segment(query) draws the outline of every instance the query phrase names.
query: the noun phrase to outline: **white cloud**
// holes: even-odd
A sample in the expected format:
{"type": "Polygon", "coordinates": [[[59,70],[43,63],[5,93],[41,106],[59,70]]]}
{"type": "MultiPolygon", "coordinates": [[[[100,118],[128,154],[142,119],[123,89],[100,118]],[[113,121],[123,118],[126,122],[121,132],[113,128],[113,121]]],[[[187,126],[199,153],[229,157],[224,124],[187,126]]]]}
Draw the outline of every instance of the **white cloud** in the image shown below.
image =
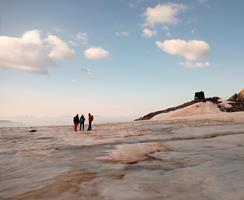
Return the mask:
{"type": "Polygon", "coordinates": [[[147,38],[155,36],[157,33],[155,30],[151,30],[147,28],[144,28],[142,32],[142,36],[145,37],[149,37],[147,38]]]}
{"type": "Polygon", "coordinates": [[[100,47],[93,47],[86,49],[84,52],[84,56],[88,59],[94,60],[105,59],[110,57],[110,52],[100,47]]]}
{"type": "Polygon", "coordinates": [[[180,62],[180,66],[181,65],[187,68],[204,68],[209,67],[212,65],[208,62],[199,62],[199,60],[203,58],[203,56],[207,54],[208,53],[210,48],[209,47],[208,43],[204,41],[194,40],[189,40],[189,41],[178,39],[173,39],[171,40],[166,40],[162,42],[158,41],[157,40],[156,44],[160,49],[169,54],[174,55],[179,55],[183,56],[186,60],[184,62],[180,62]]]}
{"type": "Polygon", "coordinates": [[[28,31],[21,37],[0,36],[0,68],[10,68],[22,70],[31,72],[40,73],[47,73],[50,66],[55,65],[53,58],[65,59],[69,57],[75,53],[72,49],[65,45],[66,43],[56,36],[50,36],[49,41],[41,36],[41,32],[36,29],[34,30],[28,31]]]}
{"type": "Polygon", "coordinates": [[[56,60],[69,59],[75,56],[75,50],[71,48],[68,44],[61,39],[55,35],[49,35],[47,39],[47,41],[52,47],[50,52],[49,55],[50,58],[56,60]]]}
{"type": "Polygon", "coordinates": [[[115,34],[120,37],[125,37],[129,36],[129,33],[125,31],[121,32],[116,32],[115,34]]]}
{"type": "Polygon", "coordinates": [[[207,42],[198,40],[189,40],[189,41],[178,39],[174,39],[170,40],[166,40],[162,42],[158,41],[157,40],[156,44],[160,49],[169,54],[174,55],[180,55],[184,57],[186,59],[191,61],[195,61],[201,58],[209,52],[209,46],[207,42]]]}
{"type": "Polygon", "coordinates": [[[181,65],[187,68],[204,68],[209,67],[212,65],[208,62],[198,62],[187,61],[183,62],[180,62],[180,66],[181,65]]]}
{"type": "Polygon", "coordinates": [[[81,44],[86,45],[88,41],[88,37],[87,33],[81,32],[83,33],[80,32],[76,34],[76,41],[81,44]]]}
{"type": "Polygon", "coordinates": [[[23,34],[22,38],[23,42],[35,44],[40,46],[42,43],[41,32],[39,30],[35,29],[34,30],[28,31],[27,32],[23,34]]]}
{"type": "Polygon", "coordinates": [[[178,17],[178,15],[182,12],[186,10],[186,6],[182,4],[170,3],[166,3],[168,4],[160,4],[152,8],[150,7],[145,10],[144,15],[146,19],[146,26],[150,26],[152,27],[157,24],[161,24],[172,25],[176,24],[180,21],[178,17]]]}

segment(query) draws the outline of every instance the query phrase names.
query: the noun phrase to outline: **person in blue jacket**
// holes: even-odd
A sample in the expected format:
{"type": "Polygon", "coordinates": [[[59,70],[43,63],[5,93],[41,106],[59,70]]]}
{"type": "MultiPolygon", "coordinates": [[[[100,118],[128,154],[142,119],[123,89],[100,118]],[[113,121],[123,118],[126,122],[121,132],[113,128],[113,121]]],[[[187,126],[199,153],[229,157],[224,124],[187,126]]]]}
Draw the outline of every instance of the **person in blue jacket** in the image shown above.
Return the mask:
{"type": "Polygon", "coordinates": [[[80,132],[81,130],[81,126],[83,128],[83,132],[84,130],[85,119],[84,115],[81,115],[80,120],[80,132]]]}

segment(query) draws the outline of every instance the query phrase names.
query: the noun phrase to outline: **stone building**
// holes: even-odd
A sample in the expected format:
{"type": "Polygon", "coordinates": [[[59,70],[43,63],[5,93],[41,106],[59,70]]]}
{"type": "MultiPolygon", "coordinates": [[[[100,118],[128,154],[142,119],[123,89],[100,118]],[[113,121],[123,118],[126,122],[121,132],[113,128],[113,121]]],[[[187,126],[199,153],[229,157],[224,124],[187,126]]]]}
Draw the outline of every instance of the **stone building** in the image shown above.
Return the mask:
{"type": "Polygon", "coordinates": [[[203,91],[199,91],[201,92],[195,92],[194,100],[197,101],[204,101],[205,100],[205,96],[203,91]]]}

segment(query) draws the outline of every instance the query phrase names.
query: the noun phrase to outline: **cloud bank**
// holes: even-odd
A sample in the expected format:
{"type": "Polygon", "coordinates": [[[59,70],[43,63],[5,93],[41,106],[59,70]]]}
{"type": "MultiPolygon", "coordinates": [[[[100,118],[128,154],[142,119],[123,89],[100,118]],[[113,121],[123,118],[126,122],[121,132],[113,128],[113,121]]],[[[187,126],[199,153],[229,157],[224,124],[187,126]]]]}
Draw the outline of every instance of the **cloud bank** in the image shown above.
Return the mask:
{"type": "Polygon", "coordinates": [[[21,37],[0,36],[0,68],[9,68],[22,70],[30,72],[40,73],[44,74],[48,73],[48,67],[49,67],[55,64],[55,60],[63,60],[72,58],[75,54],[74,49],[70,48],[68,44],[64,41],[58,37],[54,35],[50,35],[46,38],[41,37],[41,30],[36,29],[25,32],[21,37]]]}
{"type": "Polygon", "coordinates": [[[100,47],[93,47],[89,48],[84,51],[84,55],[87,59],[94,60],[106,59],[110,57],[110,52],[100,47]]]}

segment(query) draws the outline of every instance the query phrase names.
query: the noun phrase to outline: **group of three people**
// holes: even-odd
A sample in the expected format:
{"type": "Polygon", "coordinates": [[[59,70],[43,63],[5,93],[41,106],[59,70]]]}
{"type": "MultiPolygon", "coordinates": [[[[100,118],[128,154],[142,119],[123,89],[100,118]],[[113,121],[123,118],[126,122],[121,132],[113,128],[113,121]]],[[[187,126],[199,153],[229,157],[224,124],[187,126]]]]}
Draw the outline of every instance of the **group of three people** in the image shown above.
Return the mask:
{"type": "MultiPolygon", "coordinates": [[[[78,113],[73,119],[74,125],[74,131],[77,131],[78,126],[80,123],[80,132],[81,130],[81,126],[83,129],[84,132],[85,120],[86,120],[83,114],[82,114],[80,118],[79,117],[78,113]]],[[[87,131],[91,131],[92,129],[92,122],[94,119],[93,114],[92,116],[89,112],[88,115],[88,119],[89,123],[87,131]]]]}

